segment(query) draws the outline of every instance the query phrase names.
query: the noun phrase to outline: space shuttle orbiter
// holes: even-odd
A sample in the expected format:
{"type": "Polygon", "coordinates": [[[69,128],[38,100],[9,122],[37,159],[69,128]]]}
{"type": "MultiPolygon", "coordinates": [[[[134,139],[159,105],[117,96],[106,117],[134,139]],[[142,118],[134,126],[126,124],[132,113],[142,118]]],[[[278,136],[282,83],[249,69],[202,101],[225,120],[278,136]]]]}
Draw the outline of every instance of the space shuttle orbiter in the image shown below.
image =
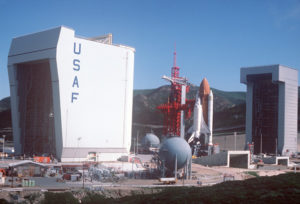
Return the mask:
{"type": "Polygon", "coordinates": [[[197,92],[195,104],[194,108],[194,112],[193,125],[189,131],[190,132],[192,133],[187,143],[191,143],[195,138],[199,138],[201,134],[208,136],[208,139],[206,139],[208,145],[212,145],[212,139],[213,117],[213,94],[206,79],[207,78],[204,78],[200,85],[199,91],[197,92]]]}

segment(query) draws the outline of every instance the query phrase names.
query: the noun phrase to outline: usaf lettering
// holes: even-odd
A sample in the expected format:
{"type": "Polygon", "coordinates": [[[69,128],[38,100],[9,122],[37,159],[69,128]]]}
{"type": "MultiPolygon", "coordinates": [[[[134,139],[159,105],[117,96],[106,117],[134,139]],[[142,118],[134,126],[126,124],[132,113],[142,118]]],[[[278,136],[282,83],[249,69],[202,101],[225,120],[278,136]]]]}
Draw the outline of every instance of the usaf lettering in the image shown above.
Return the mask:
{"type": "MultiPolygon", "coordinates": [[[[73,59],[73,71],[75,72],[79,72],[80,70],[80,60],[78,59],[73,59]]],[[[79,55],[81,54],[81,43],[78,44],[78,48],[76,42],[74,42],[74,51],[73,49],[74,54],[79,55]]],[[[72,88],[76,88],[79,89],[79,81],[77,75],[75,75],[72,86],[72,88]]],[[[72,92],[71,101],[73,104],[73,101],[78,99],[79,93],[80,92],[72,92]]]]}

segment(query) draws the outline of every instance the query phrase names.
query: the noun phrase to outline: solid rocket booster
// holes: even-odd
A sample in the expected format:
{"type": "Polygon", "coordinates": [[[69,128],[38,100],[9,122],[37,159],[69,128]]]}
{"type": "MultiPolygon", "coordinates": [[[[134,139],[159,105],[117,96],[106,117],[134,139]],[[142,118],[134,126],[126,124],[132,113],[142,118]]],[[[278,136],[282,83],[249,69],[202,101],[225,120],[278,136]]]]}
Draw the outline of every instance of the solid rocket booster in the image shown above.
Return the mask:
{"type": "Polygon", "coordinates": [[[200,137],[201,131],[201,125],[203,117],[202,114],[202,109],[201,100],[198,96],[198,94],[197,92],[196,101],[194,107],[194,112],[193,120],[192,133],[188,141],[188,143],[191,143],[194,139],[195,137],[198,138],[200,137]]]}
{"type": "Polygon", "coordinates": [[[213,94],[211,90],[210,89],[210,93],[208,97],[208,127],[210,132],[209,137],[208,145],[213,145],[212,141],[213,131],[213,94]]]}
{"type": "Polygon", "coordinates": [[[202,111],[202,107],[201,103],[200,98],[197,98],[196,101],[194,108],[194,119],[193,123],[195,135],[196,138],[199,138],[201,129],[202,111]]]}

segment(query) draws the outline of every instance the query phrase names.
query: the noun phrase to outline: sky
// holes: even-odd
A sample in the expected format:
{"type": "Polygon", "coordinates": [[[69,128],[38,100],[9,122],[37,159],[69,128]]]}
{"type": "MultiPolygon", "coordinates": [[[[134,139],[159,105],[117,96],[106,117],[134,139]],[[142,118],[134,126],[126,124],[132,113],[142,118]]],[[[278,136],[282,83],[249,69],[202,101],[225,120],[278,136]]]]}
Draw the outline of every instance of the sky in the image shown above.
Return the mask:
{"type": "Polygon", "coordinates": [[[73,28],[77,36],[90,37],[113,33],[113,43],[127,45],[136,48],[135,58],[134,89],[146,89],[155,88],[169,83],[161,79],[162,75],[170,75],[173,59],[174,46],[176,42],[177,64],[180,68],[180,75],[188,78],[192,84],[199,85],[203,78],[206,77],[211,87],[226,91],[246,91],[246,86],[240,83],[240,68],[244,67],[275,64],[280,64],[300,70],[300,0],[202,0],[188,1],[168,0],[41,0],[0,0],[0,99],[10,95],[7,68],[7,58],[12,38],[64,25],[73,28]]]}

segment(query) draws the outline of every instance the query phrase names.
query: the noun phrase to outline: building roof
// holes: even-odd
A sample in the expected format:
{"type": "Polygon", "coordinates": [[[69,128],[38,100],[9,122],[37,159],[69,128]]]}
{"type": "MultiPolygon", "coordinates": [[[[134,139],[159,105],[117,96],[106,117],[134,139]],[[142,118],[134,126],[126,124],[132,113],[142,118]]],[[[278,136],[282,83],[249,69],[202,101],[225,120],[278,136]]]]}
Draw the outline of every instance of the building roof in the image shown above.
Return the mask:
{"type": "Polygon", "coordinates": [[[276,82],[277,81],[284,82],[289,81],[293,81],[298,83],[298,70],[285,66],[278,64],[275,65],[258,66],[252,67],[242,67],[240,70],[240,82],[246,84],[248,83],[247,76],[250,75],[273,74],[272,75],[272,81],[276,82]]]}

